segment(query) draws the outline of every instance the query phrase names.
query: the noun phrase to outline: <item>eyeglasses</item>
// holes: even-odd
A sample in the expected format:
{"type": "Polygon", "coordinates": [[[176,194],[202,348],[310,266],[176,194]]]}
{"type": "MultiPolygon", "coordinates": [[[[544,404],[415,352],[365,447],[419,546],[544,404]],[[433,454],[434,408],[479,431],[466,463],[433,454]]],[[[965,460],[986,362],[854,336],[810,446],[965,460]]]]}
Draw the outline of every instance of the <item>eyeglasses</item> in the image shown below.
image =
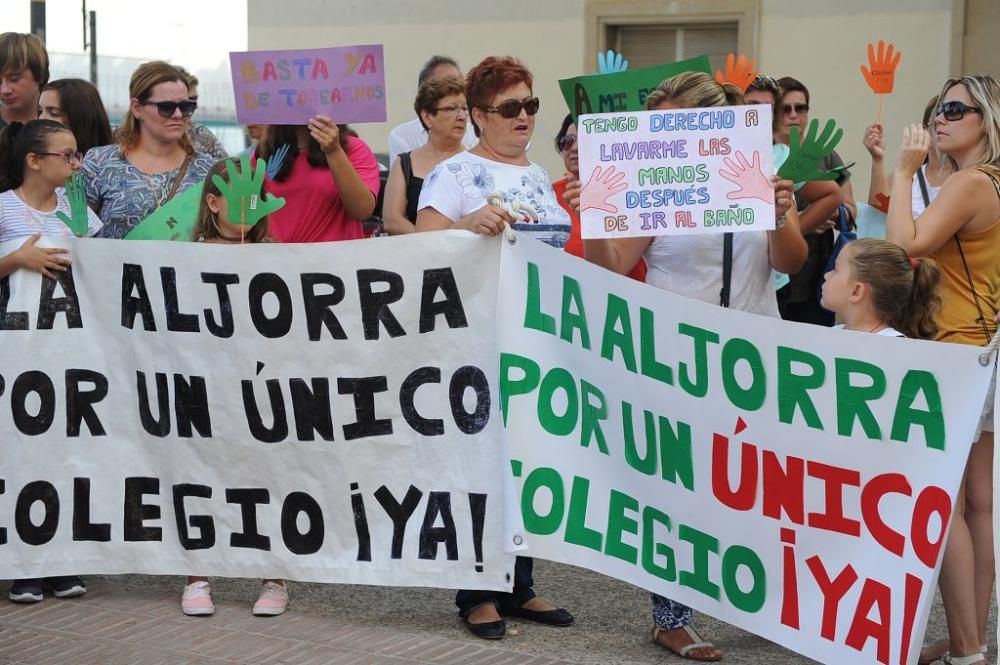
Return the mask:
{"type": "Polygon", "coordinates": [[[782,109],[784,114],[790,114],[793,110],[797,114],[803,114],[809,111],[809,104],[783,104],[782,109]]]}
{"type": "Polygon", "coordinates": [[[488,113],[499,113],[501,117],[510,119],[519,116],[523,109],[529,116],[533,116],[539,111],[540,101],[537,97],[529,97],[523,100],[511,99],[506,100],[495,106],[482,107],[482,110],[488,113]]]}
{"type": "Polygon", "coordinates": [[[37,152],[32,154],[43,156],[55,156],[64,158],[67,164],[70,165],[78,164],[82,163],[83,156],[83,152],[37,152]]]}
{"type": "Polygon", "coordinates": [[[562,152],[566,151],[572,148],[577,142],[577,136],[572,134],[568,134],[561,137],[557,140],[557,145],[558,149],[562,152]]]}
{"type": "Polygon", "coordinates": [[[937,108],[935,115],[943,114],[946,120],[953,121],[957,121],[962,119],[966,113],[972,112],[982,114],[981,108],[969,106],[959,101],[950,101],[942,104],[937,108]]]}
{"type": "Polygon", "coordinates": [[[143,105],[153,105],[157,107],[157,111],[160,116],[164,118],[169,118],[173,116],[179,108],[183,117],[189,117],[193,114],[197,107],[197,102],[193,100],[186,100],[181,102],[165,101],[158,101],[160,102],[148,101],[143,105]]]}
{"type": "Polygon", "coordinates": [[[467,106],[463,106],[451,105],[453,106],[438,107],[433,109],[434,113],[443,113],[456,116],[460,113],[468,114],[469,110],[467,106]]]}

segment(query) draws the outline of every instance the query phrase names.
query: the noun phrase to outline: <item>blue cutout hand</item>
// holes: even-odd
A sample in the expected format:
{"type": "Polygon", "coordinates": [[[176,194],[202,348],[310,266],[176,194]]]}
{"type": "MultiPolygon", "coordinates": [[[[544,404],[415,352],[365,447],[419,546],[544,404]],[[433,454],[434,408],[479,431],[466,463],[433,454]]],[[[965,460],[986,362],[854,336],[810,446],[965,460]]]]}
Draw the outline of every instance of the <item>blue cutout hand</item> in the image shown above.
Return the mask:
{"type": "Polygon", "coordinates": [[[266,174],[268,178],[273,180],[276,176],[282,165],[289,151],[289,144],[283,144],[278,148],[267,163],[266,174]]]}
{"type": "Polygon", "coordinates": [[[606,54],[601,52],[598,53],[599,74],[614,73],[620,73],[628,70],[629,65],[629,61],[623,58],[622,53],[617,53],[609,49],[606,54]]]}

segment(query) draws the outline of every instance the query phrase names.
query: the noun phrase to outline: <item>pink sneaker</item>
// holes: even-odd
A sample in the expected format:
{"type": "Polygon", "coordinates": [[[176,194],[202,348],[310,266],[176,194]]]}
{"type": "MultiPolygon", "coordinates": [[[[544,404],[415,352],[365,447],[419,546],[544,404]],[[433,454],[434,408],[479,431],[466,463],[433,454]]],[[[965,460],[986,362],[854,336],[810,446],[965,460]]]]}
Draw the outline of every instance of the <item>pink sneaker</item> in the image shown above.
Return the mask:
{"type": "Polygon", "coordinates": [[[181,607],[184,614],[190,616],[209,616],[213,614],[215,610],[213,601],[211,595],[211,588],[209,582],[205,581],[198,581],[185,586],[182,596],[181,607]]]}
{"type": "Polygon", "coordinates": [[[288,591],[286,586],[272,581],[263,582],[260,595],[252,610],[252,614],[256,616],[277,616],[283,614],[286,610],[289,597],[288,591]]]}

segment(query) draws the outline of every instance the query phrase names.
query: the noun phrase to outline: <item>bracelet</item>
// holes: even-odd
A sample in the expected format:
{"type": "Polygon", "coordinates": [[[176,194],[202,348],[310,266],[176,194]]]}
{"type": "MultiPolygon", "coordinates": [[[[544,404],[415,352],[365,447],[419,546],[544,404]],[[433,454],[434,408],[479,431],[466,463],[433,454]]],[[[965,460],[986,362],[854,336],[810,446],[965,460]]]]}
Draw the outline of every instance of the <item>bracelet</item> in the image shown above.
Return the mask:
{"type": "Polygon", "coordinates": [[[783,213],[780,217],[776,218],[774,231],[778,231],[782,229],[785,225],[787,221],[787,213],[783,213]]]}

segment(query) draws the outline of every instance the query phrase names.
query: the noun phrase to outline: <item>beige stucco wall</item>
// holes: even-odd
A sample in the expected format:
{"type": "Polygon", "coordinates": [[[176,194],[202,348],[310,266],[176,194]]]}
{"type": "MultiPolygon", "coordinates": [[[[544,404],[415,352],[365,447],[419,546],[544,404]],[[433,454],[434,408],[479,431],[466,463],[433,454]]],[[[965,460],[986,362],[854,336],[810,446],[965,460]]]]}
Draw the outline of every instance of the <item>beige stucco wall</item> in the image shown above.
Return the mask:
{"type": "MultiPolygon", "coordinates": [[[[386,138],[392,126],[412,117],[411,107],[419,68],[430,55],[440,53],[455,57],[465,69],[490,54],[510,54],[521,58],[536,76],[535,92],[543,99],[530,156],[557,178],[563,169],[551,141],[566,110],[558,90],[557,79],[581,74],[581,61],[596,61],[596,55],[584,53],[586,0],[506,0],[502,3],[485,3],[456,0],[336,0],[249,0],[249,44],[251,49],[311,47],[342,44],[382,42],[385,47],[390,122],[355,126],[378,153],[386,151],[386,138]]],[[[953,19],[965,7],[963,0],[756,0],[758,64],[767,74],[797,76],[812,90],[814,118],[836,118],[845,131],[841,154],[859,163],[855,171],[857,196],[867,193],[868,159],[860,140],[865,126],[876,118],[878,100],[865,84],[858,68],[865,60],[867,42],[881,38],[893,41],[903,52],[896,91],[885,100],[883,111],[891,151],[898,145],[903,122],[917,121],[927,99],[938,90],[952,65],[955,41],[953,19]]],[[[681,2],[661,2],[666,12],[681,2]]],[[[634,4],[648,8],[649,3],[638,0],[634,4]]]]}

